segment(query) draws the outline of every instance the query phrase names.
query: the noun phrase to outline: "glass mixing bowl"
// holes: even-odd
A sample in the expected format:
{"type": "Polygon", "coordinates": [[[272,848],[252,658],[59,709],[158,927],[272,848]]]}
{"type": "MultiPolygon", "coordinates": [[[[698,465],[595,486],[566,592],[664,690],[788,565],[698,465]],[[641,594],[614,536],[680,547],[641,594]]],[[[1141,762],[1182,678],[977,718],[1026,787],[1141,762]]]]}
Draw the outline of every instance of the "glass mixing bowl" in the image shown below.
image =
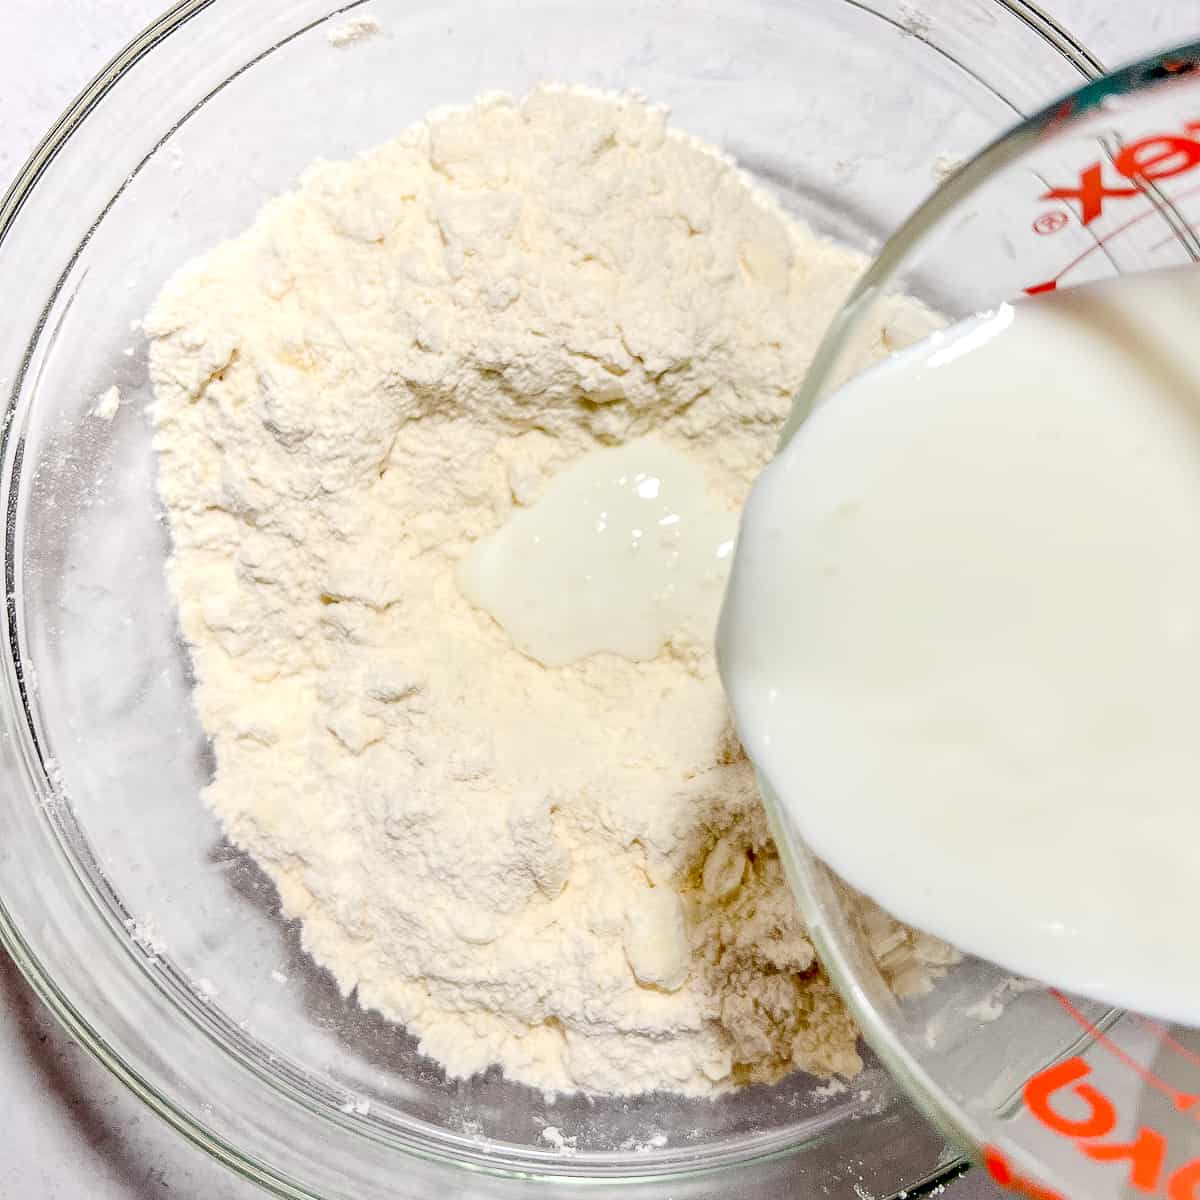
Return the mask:
{"type": "MultiPolygon", "coordinates": [[[[984,1162],[997,1183],[1042,1200],[1157,1195],[1186,1200],[1200,1194],[1200,1030],[1171,1025],[1026,981],[992,964],[968,956],[919,1000],[897,1003],[884,985],[862,930],[844,907],[841,881],[807,850],[774,800],[777,840],[819,951],[877,1053],[942,1128],[984,1162]]],[[[898,230],[860,282],[832,326],[802,389],[788,432],[853,369],[856,342],[882,297],[895,290],[921,295],[952,319],[1019,297],[1123,273],[1200,261],[1200,42],[1173,50],[1095,81],[1025,121],[973,159],[898,230]]],[[[1087,862],[1063,845],[1058,866],[1067,877],[1094,888],[1087,862]]],[[[1022,863],[1013,863],[1013,886],[1020,886],[1022,863]]]]}
{"type": "Polygon", "coordinates": [[[544,78],[639,90],[673,107],[677,125],[724,147],[812,225],[870,252],[935,185],[947,166],[1096,70],[1088,55],[1031,7],[1006,0],[646,0],[386,0],[350,5],[321,0],[191,0],[176,6],[104,70],[38,149],[0,208],[0,375],[6,403],[0,441],[6,521],[4,635],[0,661],[0,936],[40,995],[83,1044],[188,1139],[280,1195],[312,1197],[523,1196],[554,1182],[647,1197],[806,1194],[882,1196],[943,1178],[956,1159],[874,1060],[853,1087],[835,1096],[807,1076],[699,1102],[661,1094],[628,1101],[546,1098],[494,1076],[450,1081],[397,1029],[362,1011],[301,953],[296,927],[279,920],[273,887],[223,836],[199,797],[212,765],[189,699],[189,666],[162,577],[168,543],[154,489],[144,349],[135,325],[172,269],[247,223],[314,158],[346,156],[390,138],[432,108],[497,88],[522,93],[544,78]],[[335,49],[327,34],[348,17],[376,17],[384,33],[335,49]],[[112,423],[88,415],[97,394],[117,383],[125,401],[112,423]],[[575,1150],[557,1154],[540,1135],[552,1124],[575,1150]]]}

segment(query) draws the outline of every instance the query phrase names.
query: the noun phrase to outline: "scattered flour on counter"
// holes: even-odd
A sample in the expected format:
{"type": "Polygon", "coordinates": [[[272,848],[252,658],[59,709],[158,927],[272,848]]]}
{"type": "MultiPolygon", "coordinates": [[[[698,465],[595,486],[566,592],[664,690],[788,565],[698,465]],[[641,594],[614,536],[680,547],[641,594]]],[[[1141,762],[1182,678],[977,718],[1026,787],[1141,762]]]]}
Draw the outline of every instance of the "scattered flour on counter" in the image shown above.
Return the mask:
{"type": "Polygon", "coordinates": [[[566,1137],[556,1126],[547,1126],[541,1130],[541,1138],[551,1146],[558,1153],[567,1156],[574,1155],[577,1151],[576,1139],[572,1137],[566,1137]]]}
{"type": "Polygon", "coordinates": [[[962,167],[966,161],[966,157],[962,155],[942,152],[936,155],[933,161],[931,170],[935,183],[942,183],[962,167]]]}
{"type": "MultiPolygon", "coordinates": [[[[667,129],[665,112],[637,100],[550,86],[519,103],[498,95],[441,115],[357,160],[314,164],[295,191],[269,202],[251,230],[180,271],[147,316],[161,494],[174,540],[169,576],[198,680],[195,704],[215,749],[216,775],[205,795],[229,834],[276,882],[286,916],[301,919],[304,945],[361,1004],[405,1025],[453,1077],[500,1065],[508,1078],[551,1091],[633,1094],[661,1088],[696,1096],[802,1069],[825,1077],[859,1071],[855,1026],[819,965],[786,884],[746,758],[732,733],[708,637],[676,636],[648,663],[602,654],[550,669],[517,652],[501,629],[460,594],[455,572],[472,545],[540,495],[550,477],[588,451],[651,433],[704,468],[710,491],[734,513],[765,462],[821,334],[864,260],[792,223],[728,161],[700,142],[667,129]]],[[[888,946],[890,979],[916,986],[931,949],[879,914],[872,935],[888,946]]],[[[928,331],[937,321],[915,302],[897,301],[863,361],[928,331]]]]}
{"type": "Polygon", "coordinates": [[[618,1148],[623,1151],[644,1154],[648,1154],[656,1150],[664,1148],[668,1145],[668,1135],[660,1132],[649,1137],[640,1139],[634,1138],[627,1138],[618,1148]]]}
{"type": "Polygon", "coordinates": [[[916,4],[900,3],[898,12],[900,25],[905,31],[918,38],[923,38],[927,36],[931,27],[931,18],[929,14],[916,4]]]}
{"type": "Polygon", "coordinates": [[[830,1099],[847,1093],[849,1089],[845,1082],[834,1077],[828,1082],[814,1089],[811,1094],[816,1099],[830,1099]]]}
{"type": "Polygon", "coordinates": [[[126,919],[124,925],[134,943],[144,952],[151,963],[157,963],[158,959],[169,951],[152,924],[140,924],[132,919],[126,919]]]}
{"type": "Polygon", "coordinates": [[[112,421],[120,407],[121,401],[121,394],[118,386],[112,385],[97,397],[92,413],[97,417],[106,421],[112,421]]]}
{"type": "Polygon", "coordinates": [[[338,48],[344,48],[382,34],[382,26],[374,17],[360,16],[346,20],[329,31],[327,38],[331,46],[338,48]]]}

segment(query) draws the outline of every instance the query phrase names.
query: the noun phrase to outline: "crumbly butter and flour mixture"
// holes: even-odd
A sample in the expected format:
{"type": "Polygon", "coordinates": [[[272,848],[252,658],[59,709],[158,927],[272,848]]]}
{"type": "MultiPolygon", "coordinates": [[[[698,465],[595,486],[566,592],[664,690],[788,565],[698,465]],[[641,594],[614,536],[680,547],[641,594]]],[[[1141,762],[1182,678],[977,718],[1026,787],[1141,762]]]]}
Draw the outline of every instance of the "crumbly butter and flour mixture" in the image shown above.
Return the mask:
{"type": "MultiPolygon", "coordinates": [[[[286,915],[301,918],[305,948],[361,1003],[405,1025],[453,1076],[500,1065],[509,1078],[549,1090],[705,1093],[795,1070],[853,1075],[860,1067],[853,1024],[818,965],[784,880],[747,762],[732,735],[708,637],[681,631],[651,662],[604,653],[551,669],[516,651],[505,632],[461,594],[457,563],[581,454],[650,433],[704,468],[708,489],[733,511],[774,449],[777,431],[823,329],[863,262],[795,224],[715,150],[667,129],[665,113],[638,100],[546,86],[519,103],[499,95],[436,116],[356,161],[316,163],[294,191],[268,203],[252,229],[180,271],[148,316],[161,489],[175,546],[168,572],[196,669],[198,712],[215,748],[216,775],[206,794],[232,841],[252,854],[278,886],[286,915]]],[[[898,988],[914,987],[942,949],[868,912],[898,988]]],[[[872,354],[929,328],[925,310],[900,302],[872,354]]]]}

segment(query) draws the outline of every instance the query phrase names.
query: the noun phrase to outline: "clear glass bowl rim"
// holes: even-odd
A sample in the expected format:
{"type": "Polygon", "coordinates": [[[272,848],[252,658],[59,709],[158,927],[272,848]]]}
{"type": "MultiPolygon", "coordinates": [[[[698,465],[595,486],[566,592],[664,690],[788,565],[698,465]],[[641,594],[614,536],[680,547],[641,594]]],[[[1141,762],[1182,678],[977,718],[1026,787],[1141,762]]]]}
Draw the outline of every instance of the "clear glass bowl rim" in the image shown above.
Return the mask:
{"type": "MultiPolygon", "coordinates": [[[[241,1176],[277,1195],[307,1199],[313,1194],[212,1131],[141,1074],[137,1064],[118,1054],[73,1002],[60,983],[47,972],[0,895],[0,943],[60,1024],[109,1072],[188,1141],[241,1176]]],[[[220,0],[180,0],[136,36],[98,72],[37,145],[0,201],[0,245],[11,232],[21,210],[33,196],[43,172],[60,155],[100,101],[161,42],[220,0]]],[[[1022,0],[993,0],[998,6],[1044,41],[1086,80],[1103,76],[1104,67],[1082,44],[1033,3],[1022,0]]],[[[950,183],[953,202],[967,193],[961,189],[964,174],[973,178],[974,165],[1034,125],[1045,124],[1056,105],[1025,122],[987,149],[950,183]]],[[[962,1159],[949,1159],[938,1173],[908,1191],[917,1196],[957,1177],[965,1167],[962,1159]]],[[[580,1175],[565,1167],[544,1172],[545,1181],[601,1184],[623,1182],[618,1177],[580,1175]]],[[[730,1164],[718,1162],[657,1175],[656,1182],[724,1172],[730,1164]]],[[[881,264],[900,234],[892,239],[855,293],[856,300],[864,296],[867,279],[877,282],[887,275],[881,264]]],[[[5,702],[21,706],[11,674],[12,664],[5,660],[5,702]]],[[[481,1167],[425,1151],[422,1155],[462,1169],[464,1178],[481,1167]]],[[[795,1153],[798,1147],[770,1148],[755,1158],[763,1159],[785,1158],[795,1153]]],[[[11,593],[13,529],[6,536],[6,578],[11,593]]],[[[844,313],[824,342],[824,354],[843,331],[844,313]]],[[[36,762],[36,749],[31,745],[21,745],[19,755],[36,762]]],[[[19,391],[19,379],[5,403],[10,414],[19,391]]],[[[80,878],[81,889],[95,906],[102,904],[80,878]]],[[[483,1167],[484,1173],[513,1176],[521,1172],[483,1167]]],[[[811,390],[806,382],[797,402],[798,411],[811,390]]],[[[342,11],[354,9],[367,0],[353,0],[342,11]]],[[[193,1016],[180,1006],[179,1016],[193,1021],[193,1016]]],[[[815,378],[824,360],[819,359],[812,370],[815,378]]],[[[1090,84],[1071,98],[1087,95],[1090,84]]],[[[4,441],[10,425],[5,422],[4,441]]]]}

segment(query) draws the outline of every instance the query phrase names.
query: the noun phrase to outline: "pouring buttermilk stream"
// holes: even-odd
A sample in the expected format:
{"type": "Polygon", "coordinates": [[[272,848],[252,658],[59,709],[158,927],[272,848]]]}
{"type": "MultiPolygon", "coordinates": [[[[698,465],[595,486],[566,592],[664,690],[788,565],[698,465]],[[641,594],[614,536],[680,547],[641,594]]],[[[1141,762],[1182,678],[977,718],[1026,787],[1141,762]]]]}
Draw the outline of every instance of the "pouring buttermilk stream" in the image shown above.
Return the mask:
{"type": "Polygon", "coordinates": [[[1193,333],[1200,272],[1187,267],[1094,284],[1005,306],[939,333],[859,376],[823,403],[759,478],[745,511],[718,635],[718,660],[743,744],[788,821],[841,875],[900,918],[1004,966],[1100,999],[1194,1024],[1200,1016],[1200,964],[1190,952],[1200,801],[1200,356],[1193,333]]]}

